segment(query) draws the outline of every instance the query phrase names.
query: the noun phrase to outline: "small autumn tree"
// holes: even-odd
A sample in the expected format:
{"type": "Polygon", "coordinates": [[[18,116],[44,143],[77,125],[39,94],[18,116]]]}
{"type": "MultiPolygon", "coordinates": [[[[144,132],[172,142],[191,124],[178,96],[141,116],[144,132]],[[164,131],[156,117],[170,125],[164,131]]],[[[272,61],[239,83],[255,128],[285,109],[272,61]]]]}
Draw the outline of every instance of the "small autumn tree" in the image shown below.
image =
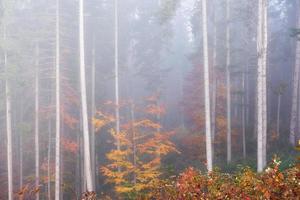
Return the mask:
{"type": "MultiPolygon", "coordinates": [[[[109,130],[114,140],[120,142],[120,150],[114,149],[106,154],[109,164],[101,168],[102,173],[107,177],[107,182],[113,184],[116,192],[129,198],[134,198],[146,195],[159,181],[160,176],[162,175],[161,168],[161,163],[162,157],[172,152],[177,152],[175,145],[170,140],[170,136],[174,133],[163,131],[161,125],[155,121],[157,115],[161,115],[164,109],[155,104],[152,100],[147,100],[148,104],[145,109],[133,106],[132,102],[128,104],[130,107],[132,113],[130,119],[121,124],[121,131],[117,134],[113,127],[109,130]],[[139,111],[139,117],[135,118],[134,112],[139,111]]],[[[98,116],[94,121],[95,127],[103,127],[105,124],[113,122],[111,115],[105,115],[100,112],[98,116]]]]}

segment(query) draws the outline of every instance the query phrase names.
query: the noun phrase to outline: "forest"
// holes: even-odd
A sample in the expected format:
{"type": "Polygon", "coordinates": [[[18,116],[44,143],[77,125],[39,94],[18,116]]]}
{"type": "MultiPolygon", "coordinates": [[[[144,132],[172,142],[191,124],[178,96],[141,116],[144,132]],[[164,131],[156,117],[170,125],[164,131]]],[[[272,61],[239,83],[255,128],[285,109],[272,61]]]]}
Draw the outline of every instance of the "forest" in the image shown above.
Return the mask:
{"type": "Polygon", "coordinates": [[[212,200],[225,199],[242,200],[300,200],[300,0],[0,0],[0,200],[212,200]]]}

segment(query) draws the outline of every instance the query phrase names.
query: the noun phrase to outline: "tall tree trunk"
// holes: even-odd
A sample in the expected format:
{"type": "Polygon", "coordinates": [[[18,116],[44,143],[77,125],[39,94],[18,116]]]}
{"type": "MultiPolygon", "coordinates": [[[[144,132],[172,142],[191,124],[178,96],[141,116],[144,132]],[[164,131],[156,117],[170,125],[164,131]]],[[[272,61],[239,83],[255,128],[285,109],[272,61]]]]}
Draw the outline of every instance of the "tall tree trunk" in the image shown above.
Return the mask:
{"type": "MultiPolygon", "coordinates": [[[[114,11],[115,17],[114,15],[115,23],[115,33],[114,37],[115,41],[115,79],[115,109],[116,127],[116,133],[119,134],[120,130],[120,126],[119,101],[119,74],[118,51],[118,0],[115,0],[114,3],[114,11]]],[[[117,141],[117,149],[120,150],[120,142],[118,138],[117,141]]],[[[120,169],[118,166],[118,170],[120,171],[120,169]]]]}
{"type": "MultiPolygon", "coordinates": [[[[216,104],[217,98],[216,100],[217,90],[217,28],[216,19],[217,15],[215,10],[213,16],[213,27],[214,25],[213,34],[213,56],[212,71],[213,75],[212,79],[212,107],[211,114],[212,120],[211,118],[212,140],[212,154],[214,154],[214,142],[215,138],[216,120],[216,104]]],[[[216,0],[214,0],[214,7],[216,7],[216,0]]]]}
{"type": "Polygon", "coordinates": [[[92,178],[91,159],[90,148],[90,142],[89,133],[88,120],[87,105],[86,84],[85,63],[85,52],[84,31],[84,15],[83,0],[79,0],[79,37],[80,69],[80,78],[81,100],[81,108],[82,112],[83,128],[84,151],[84,155],[85,175],[86,179],[87,189],[89,192],[94,191],[93,183],[92,178]]]}
{"type": "Polygon", "coordinates": [[[257,168],[258,172],[262,171],[266,164],[266,142],[267,124],[267,120],[266,89],[266,83],[267,51],[267,32],[266,34],[267,28],[267,2],[263,0],[258,0],[258,19],[257,50],[258,57],[257,86],[257,140],[258,144],[257,155],[257,168]]]}
{"type": "Polygon", "coordinates": [[[277,110],[277,117],[276,130],[277,136],[279,139],[280,133],[280,118],[281,104],[281,98],[282,94],[280,92],[278,95],[277,110]]]}
{"type": "Polygon", "coordinates": [[[55,200],[59,200],[60,198],[60,34],[59,13],[59,0],[56,0],[56,57],[56,62],[55,60],[56,65],[55,70],[56,70],[55,74],[56,84],[56,90],[55,88],[56,96],[56,124],[56,134],[55,141],[56,145],[55,150],[55,200]]]}
{"type": "Polygon", "coordinates": [[[243,90],[242,99],[242,134],[243,156],[244,160],[246,157],[246,114],[245,97],[245,93],[246,95],[245,89],[246,91],[245,84],[245,72],[243,72],[242,77],[242,92],[243,90]]]}
{"type": "Polygon", "coordinates": [[[230,57],[231,46],[230,48],[230,27],[229,23],[230,17],[230,0],[226,0],[226,75],[227,95],[227,163],[230,163],[232,159],[232,153],[231,134],[231,83],[230,66],[231,62],[230,57]]]}
{"type": "MultiPolygon", "coordinates": [[[[290,129],[290,133],[289,140],[292,145],[295,146],[296,139],[295,138],[296,133],[297,129],[297,119],[298,111],[299,97],[298,99],[299,93],[299,83],[300,63],[300,40],[299,42],[296,38],[296,43],[295,62],[294,71],[293,84],[293,88],[292,105],[291,114],[290,129]]],[[[300,26],[300,14],[298,14],[298,19],[297,25],[299,29],[300,26]]],[[[299,5],[299,3],[296,4],[299,5]]]]}
{"type": "MultiPolygon", "coordinates": [[[[39,188],[39,184],[40,174],[39,170],[40,166],[39,159],[39,44],[36,44],[36,49],[35,68],[35,185],[36,189],[39,188]]],[[[39,200],[39,192],[37,192],[36,195],[36,200],[39,200]]]]}
{"type": "Polygon", "coordinates": [[[91,144],[91,158],[92,172],[93,176],[92,177],[93,184],[97,189],[96,184],[96,177],[97,175],[96,170],[96,158],[95,147],[96,143],[95,136],[95,127],[93,121],[94,116],[95,118],[95,90],[95,76],[96,68],[95,70],[96,64],[95,59],[95,40],[93,41],[92,56],[92,68],[91,73],[92,71],[91,77],[92,75],[91,101],[91,144]]]}
{"type": "MultiPolygon", "coordinates": [[[[23,187],[23,135],[24,133],[22,128],[20,131],[19,137],[20,141],[19,146],[20,162],[19,160],[20,164],[19,169],[20,177],[19,182],[20,188],[18,189],[22,189],[23,187]]],[[[23,99],[21,99],[21,103],[19,104],[21,104],[20,113],[20,124],[23,124],[24,110],[24,104],[23,99]]]]}
{"type": "Polygon", "coordinates": [[[211,128],[211,124],[210,99],[209,76],[209,72],[208,51],[208,35],[207,28],[208,30],[207,23],[207,0],[202,0],[202,19],[203,39],[203,50],[204,70],[204,77],[205,97],[205,106],[206,126],[206,149],[207,165],[207,169],[208,171],[212,171],[212,165],[213,167],[212,158],[212,145],[211,128]]]}
{"type": "MultiPolygon", "coordinates": [[[[8,200],[13,200],[13,182],[12,163],[12,132],[11,117],[12,119],[11,112],[11,94],[9,80],[9,73],[7,59],[7,52],[5,47],[4,50],[4,63],[6,79],[5,80],[6,106],[6,122],[7,142],[7,160],[8,180],[8,200]]],[[[4,24],[4,41],[6,41],[6,28],[4,24]]]]}

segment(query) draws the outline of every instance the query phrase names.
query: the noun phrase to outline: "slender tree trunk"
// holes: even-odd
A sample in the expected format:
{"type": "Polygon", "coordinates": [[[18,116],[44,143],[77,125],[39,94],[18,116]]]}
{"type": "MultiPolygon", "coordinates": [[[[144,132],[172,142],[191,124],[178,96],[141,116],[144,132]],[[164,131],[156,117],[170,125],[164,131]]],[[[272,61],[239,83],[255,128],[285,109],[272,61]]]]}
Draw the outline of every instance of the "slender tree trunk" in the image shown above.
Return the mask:
{"type": "MultiPolygon", "coordinates": [[[[114,37],[115,41],[115,79],[115,109],[116,127],[116,133],[119,134],[120,132],[120,126],[119,101],[119,74],[118,51],[118,0],[115,0],[114,3],[114,11],[115,17],[114,15],[115,23],[115,33],[114,37]]],[[[120,150],[120,142],[118,138],[117,141],[117,150],[120,150]]],[[[120,171],[120,167],[118,167],[118,171],[120,171]]]]}
{"type": "Polygon", "coordinates": [[[227,163],[230,163],[232,159],[231,131],[231,86],[230,67],[231,62],[230,57],[230,53],[231,49],[230,44],[230,27],[229,23],[230,17],[230,0],[226,0],[226,75],[227,95],[227,163]]]}
{"type": "MultiPolygon", "coordinates": [[[[213,22],[214,29],[213,30],[213,58],[212,71],[213,75],[212,80],[212,111],[211,117],[212,117],[211,121],[212,131],[212,150],[214,153],[214,142],[215,138],[216,120],[216,103],[217,83],[217,31],[216,16],[216,11],[214,11],[213,22]]],[[[214,0],[214,7],[216,7],[216,0],[214,0]]]]}
{"type": "Polygon", "coordinates": [[[262,0],[258,0],[258,24],[257,45],[258,61],[257,94],[257,140],[258,144],[257,155],[257,168],[258,172],[262,171],[266,164],[266,142],[267,122],[267,118],[266,91],[266,77],[267,55],[267,32],[266,34],[267,28],[266,20],[267,14],[267,5],[266,1],[262,0]]]}
{"type": "Polygon", "coordinates": [[[55,150],[55,200],[59,200],[60,198],[60,34],[59,13],[59,0],[56,0],[56,57],[56,62],[55,60],[56,65],[55,70],[56,70],[55,74],[56,84],[56,90],[55,88],[56,96],[56,124],[56,136],[55,141],[56,145],[55,150]]]}
{"type": "MultiPolygon", "coordinates": [[[[296,133],[297,129],[297,121],[298,109],[299,97],[298,99],[299,93],[298,95],[299,89],[299,83],[300,63],[300,40],[299,42],[296,38],[296,43],[295,62],[294,72],[293,83],[293,88],[292,105],[291,114],[290,129],[290,133],[289,140],[292,145],[295,146],[296,139],[295,138],[296,133]]],[[[300,14],[298,14],[298,20],[297,25],[299,29],[300,26],[300,14]]],[[[299,5],[299,4],[300,3],[296,4],[299,5]]]]}
{"type": "Polygon", "coordinates": [[[246,118],[245,114],[246,114],[245,112],[246,108],[245,103],[245,72],[243,72],[242,79],[242,92],[243,90],[242,99],[242,135],[243,151],[243,157],[245,160],[246,156],[246,124],[245,126],[246,122],[246,118]]]}
{"type": "Polygon", "coordinates": [[[51,162],[51,143],[52,139],[51,135],[52,131],[52,126],[51,119],[49,119],[48,122],[48,141],[47,158],[47,174],[48,178],[47,187],[47,191],[48,199],[51,200],[51,170],[50,166],[51,162]]]}
{"type": "MultiPolygon", "coordinates": [[[[20,176],[19,182],[20,188],[18,189],[22,189],[23,187],[23,134],[24,132],[22,128],[20,131],[19,137],[20,141],[19,152],[20,156],[19,160],[20,159],[19,163],[20,162],[19,170],[20,176]]],[[[24,103],[22,98],[21,100],[20,117],[20,124],[23,124],[24,110],[23,111],[24,107],[24,103]]]]}
{"type": "Polygon", "coordinates": [[[276,125],[277,123],[276,129],[278,131],[276,131],[278,139],[280,135],[280,118],[281,104],[281,96],[282,96],[280,92],[278,95],[277,113],[277,121],[276,125]]]}
{"type": "Polygon", "coordinates": [[[210,97],[209,78],[209,72],[208,51],[208,46],[207,17],[207,0],[202,0],[202,13],[203,43],[203,50],[204,70],[204,77],[205,97],[205,106],[206,126],[206,149],[207,165],[207,169],[208,171],[212,171],[213,164],[212,161],[212,146],[211,127],[211,123],[210,100],[209,95],[210,97]]]}
{"type": "Polygon", "coordinates": [[[82,117],[83,123],[83,129],[84,151],[84,155],[85,175],[86,179],[87,189],[89,192],[94,191],[93,183],[92,178],[91,159],[90,148],[90,140],[89,135],[88,120],[87,105],[86,84],[85,63],[85,48],[84,35],[84,15],[83,0],[79,0],[79,39],[80,61],[80,78],[81,100],[82,117]]]}
{"type": "MultiPolygon", "coordinates": [[[[7,142],[7,160],[8,180],[8,200],[13,200],[13,182],[12,163],[12,132],[11,117],[12,119],[11,112],[11,94],[9,80],[9,73],[7,59],[7,52],[5,47],[4,49],[4,64],[6,77],[5,81],[5,85],[6,89],[5,88],[6,98],[6,122],[7,142]]],[[[3,40],[6,41],[6,28],[4,24],[4,36],[3,40]]]]}
{"type": "Polygon", "coordinates": [[[95,127],[93,121],[94,116],[95,118],[95,90],[95,74],[96,70],[95,69],[96,65],[95,60],[95,41],[93,41],[92,58],[92,71],[91,69],[92,75],[91,73],[92,79],[92,89],[91,94],[92,92],[91,99],[91,144],[91,150],[92,174],[93,174],[92,178],[93,184],[95,187],[96,189],[96,182],[95,180],[97,175],[96,170],[96,158],[95,147],[96,143],[95,136],[95,127]]]}
{"type": "MultiPolygon", "coordinates": [[[[39,184],[40,174],[39,170],[40,166],[39,159],[39,44],[36,44],[36,50],[35,73],[35,177],[35,185],[36,189],[39,188],[39,184]]],[[[39,192],[37,192],[36,195],[36,200],[39,200],[39,192]]]]}

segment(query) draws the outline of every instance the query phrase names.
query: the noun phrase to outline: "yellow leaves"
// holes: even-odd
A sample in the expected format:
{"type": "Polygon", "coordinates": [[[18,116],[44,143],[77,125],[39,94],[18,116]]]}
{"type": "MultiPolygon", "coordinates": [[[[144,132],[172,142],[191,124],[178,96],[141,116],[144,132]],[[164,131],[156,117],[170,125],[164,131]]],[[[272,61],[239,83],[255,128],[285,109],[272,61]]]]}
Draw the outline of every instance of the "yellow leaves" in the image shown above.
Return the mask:
{"type": "Polygon", "coordinates": [[[100,111],[97,112],[97,117],[96,117],[92,119],[92,123],[93,123],[97,131],[101,129],[103,127],[115,121],[115,118],[113,116],[106,114],[105,114],[100,111]]]}
{"type": "Polygon", "coordinates": [[[160,129],[161,127],[161,125],[152,121],[153,120],[145,119],[143,120],[141,120],[133,123],[134,127],[142,127],[147,128],[160,129]]]}

